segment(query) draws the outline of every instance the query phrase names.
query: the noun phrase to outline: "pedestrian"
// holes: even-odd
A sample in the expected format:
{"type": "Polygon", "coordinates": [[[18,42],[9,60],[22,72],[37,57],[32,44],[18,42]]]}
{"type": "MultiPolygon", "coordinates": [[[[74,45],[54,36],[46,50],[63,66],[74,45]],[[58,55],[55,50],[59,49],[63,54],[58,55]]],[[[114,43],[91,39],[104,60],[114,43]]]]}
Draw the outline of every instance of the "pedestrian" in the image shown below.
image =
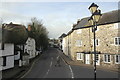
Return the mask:
{"type": "Polygon", "coordinates": [[[60,63],[60,56],[57,57],[57,62],[55,66],[58,67],[56,66],[60,67],[61,66],[60,63]]]}

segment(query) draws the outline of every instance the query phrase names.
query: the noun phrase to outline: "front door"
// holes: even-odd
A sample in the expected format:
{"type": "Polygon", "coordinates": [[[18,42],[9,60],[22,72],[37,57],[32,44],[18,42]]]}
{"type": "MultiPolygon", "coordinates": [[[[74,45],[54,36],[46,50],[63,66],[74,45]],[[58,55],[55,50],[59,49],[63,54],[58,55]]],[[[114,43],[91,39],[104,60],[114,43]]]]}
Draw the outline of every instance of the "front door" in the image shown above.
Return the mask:
{"type": "MultiPolygon", "coordinates": [[[[96,54],[96,65],[100,65],[100,55],[98,54],[96,54]]],[[[93,55],[93,61],[94,61],[94,53],[93,55]]],[[[93,63],[94,63],[94,62],[93,62],[93,63]]]]}
{"type": "Polygon", "coordinates": [[[86,64],[90,64],[90,54],[86,54],[86,64]]]}

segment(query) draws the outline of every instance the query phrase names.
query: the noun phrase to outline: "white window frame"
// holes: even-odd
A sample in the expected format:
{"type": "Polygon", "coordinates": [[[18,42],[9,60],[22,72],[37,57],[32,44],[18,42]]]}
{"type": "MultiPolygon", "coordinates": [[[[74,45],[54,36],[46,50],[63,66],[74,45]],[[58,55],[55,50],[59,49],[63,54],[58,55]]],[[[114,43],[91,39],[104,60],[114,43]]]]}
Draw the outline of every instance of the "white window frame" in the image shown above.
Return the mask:
{"type": "Polygon", "coordinates": [[[104,59],[104,62],[107,63],[111,63],[111,55],[110,54],[106,54],[103,55],[104,59]],[[110,55],[110,62],[108,62],[108,56],[109,55],[110,55]],[[107,60],[106,58],[107,61],[105,61],[105,55],[106,55],[106,56],[107,60]]]}
{"type": "Polygon", "coordinates": [[[100,30],[98,26],[96,31],[99,31],[100,30]]]}
{"type": "Polygon", "coordinates": [[[80,47],[81,45],[82,47],[82,41],[80,40],[76,40],[76,46],[80,47]]]}
{"type": "Polygon", "coordinates": [[[77,29],[79,30],[76,30],[77,35],[78,34],[82,33],[82,29],[77,29]]]}
{"type": "Polygon", "coordinates": [[[114,56],[115,58],[115,64],[120,64],[120,55],[116,55],[114,56]],[[118,62],[116,62],[116,56],[118,56],[118,62]]]}
{"type": "MultiPolygon", "coordinates": [[[[101,44],[99,42],[101,41],[99,39],[95,39],[95,45],[98,46],[101,44]],[[96,45],[96,40],[98,40],[98,45],[96,45]]],[[[93,40],[93,47],[94,45],[94,38],[93,40]]]]}
{"type": "Polygon", "coordinates": [[[114,26],[115,29],[119,29],[120,27],[120,23],[115,23],[114,26]]]}
{"type": "Polygon", "coordinates": [[[78,51],[77,56],[77,60],[83,60],[83,53],[79,53],[78,51]]]}
{"type": "Polygon", "coordinates": [[[115,37],[114,40],[114,45],[119,46],[120,46],[120,44],[116,44],[116,38],[117,38],[117,43],[120,43],[119,40],[120,37],[119,37],[115,37]]]}

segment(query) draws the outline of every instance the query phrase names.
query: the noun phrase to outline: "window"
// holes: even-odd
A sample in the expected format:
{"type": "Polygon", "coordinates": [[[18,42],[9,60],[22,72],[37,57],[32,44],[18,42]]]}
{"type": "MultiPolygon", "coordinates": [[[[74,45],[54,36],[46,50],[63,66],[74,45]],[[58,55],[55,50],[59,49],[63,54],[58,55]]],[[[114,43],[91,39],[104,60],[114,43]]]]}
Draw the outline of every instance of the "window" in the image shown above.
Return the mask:
{"type": "MultiPolygon", "coordinates": [[[[98,46],[99,46],[99,40],[97,38],[95,41],[95,45],[98,46]]],[[[93,41],[93,46],[94,44],[94,39],[93,41]]]]}
{"type": "Polygon", "coordinates": [[[115,45],[120,45],[120,37],[116,37],[114,41],[115,45]]]}
{"type": "Polygon", "coordinates": [[[77,34],[80,34],[81,33],[81,29],[78,29],[77,32],[77,34]]]}
{"type": "MultiPolygon", "coordinates": [[[[96,54],[96,61],[100,60],[99,59],[99,54],[96,54]]],[[[95,56],[93,53],[93,59],[94,61],[94,56],[95,56]]]]}
{"type": "Polygon", "coordinates": [[[115,55],[115,62],[116,64],[120,64],[120,55],[115,55]]]}
{"type": "Polygon", "coordinates": [[[115,23],[114,26],[115,30],[116,29],[120,28],[120,23],[115,23]]]}
{"type": "Polygon", "coordinates": [[[6,66],[6,56],[3,56],[3,66],[6,66]]]}
{"type": "Polygon", "coordinates": [[[82,41],[81,40],[77,40],[76,42],[76,46],[82,46],[82,41]]]}
{"type": "Polygon", "coordinates": [[[107,54],[105,54],[104,57],[104,62],[109,63],[110,63],[111,60],[111,56],[107,54]]]}
{"type": "Polygon", "coordinates": [[[83,60],[83,53],[77,53],[77,60],[83,60]]]}
{"type": "Polygon", "coordinates": [[[97,38],[95,43],[98,47],[98,40],[97,38]]]}

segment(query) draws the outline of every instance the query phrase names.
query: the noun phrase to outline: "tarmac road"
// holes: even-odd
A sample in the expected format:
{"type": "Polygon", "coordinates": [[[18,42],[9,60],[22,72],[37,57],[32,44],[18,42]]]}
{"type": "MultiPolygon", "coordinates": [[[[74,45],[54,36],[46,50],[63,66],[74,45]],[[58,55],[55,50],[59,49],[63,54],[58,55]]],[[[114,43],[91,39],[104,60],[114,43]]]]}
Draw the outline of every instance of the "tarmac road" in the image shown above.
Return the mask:
{"type": "MultiPolygon", "coordinates": [[[[94,70],[92,68],[80,66],[74,65],[68,65],[61,56],[62,55],[63,55],[58,49],[54,48],[52,48],[48,49],[46,52],[45,51],[42,55],[34,64],[28,72],[23,76],[20,78],[94,78],[94,70]],[[55,67],[58,55],[59,56],[61,57],[60,61],[61,60],[60,62],[61,66],[59,67],[55,67]]],[[[118,78],[118,74],[119,73],[110,71],[104,70],[99,70],[101,69],[97,70],[97,78],[118,78]]]]}

